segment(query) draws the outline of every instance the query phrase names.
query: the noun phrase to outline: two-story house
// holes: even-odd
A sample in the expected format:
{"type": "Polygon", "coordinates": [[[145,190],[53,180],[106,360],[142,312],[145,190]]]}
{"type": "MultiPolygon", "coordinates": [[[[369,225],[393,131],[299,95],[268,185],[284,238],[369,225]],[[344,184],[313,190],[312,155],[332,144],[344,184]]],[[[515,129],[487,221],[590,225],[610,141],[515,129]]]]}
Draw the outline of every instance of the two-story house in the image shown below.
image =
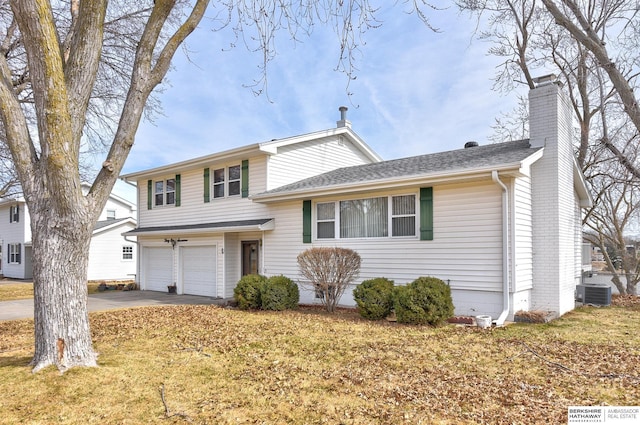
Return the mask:
{"type": "MultiPolygon", "coordinates": [[[[427,274],[441,278],[451,286],[456,315],[488,314],[501,323],[517,311],[544,310],[560,315],[573,308],[575,285],[581,281],[581,209],[591,203],[581,172],[575,163],[572,142],[572,111],[559,85],[542,79],[539,86],[530,92],[530,139],[482,146],[473,143],[456,150],[383,162],[353,131],[344,109],[335,129],[265,142],[122,176],[138,185],[139,227],[128,234],[139,237],[139,282],[142,289],[165,291],[167,286],[175,284],[179,293],[231,298],[237,281],[245,274],[284,275],[303,283],[295,260],[302,251],[315,246],[337,246],[355,249],[363,259],[359,280],[385,276],[402,285],[427,274]]],[[[313,290],[302,290],[301,302],[317,302],[313,290]]],[[[340,303],[352,306],[351,291],[346,291],[340,303]]]]}
{"type": "MultiPolygon", "coordinates": [[[[136,228],[136,205],[112,193],[109,198],[94,228],[89,253],[88,280],[126,280],[135,278],[137,258],[137,246],[135,238],[126,238],[123,234],[136,228]]],[[[8,278],[25,279],[32,279],[32,257],[31,234],[29,211],[24,199],[20,197],[11,197],[0,200],[0,274],[8,278]]],[[[83,190],[87,191],[90,187],[83,183],[83,190]]]]}

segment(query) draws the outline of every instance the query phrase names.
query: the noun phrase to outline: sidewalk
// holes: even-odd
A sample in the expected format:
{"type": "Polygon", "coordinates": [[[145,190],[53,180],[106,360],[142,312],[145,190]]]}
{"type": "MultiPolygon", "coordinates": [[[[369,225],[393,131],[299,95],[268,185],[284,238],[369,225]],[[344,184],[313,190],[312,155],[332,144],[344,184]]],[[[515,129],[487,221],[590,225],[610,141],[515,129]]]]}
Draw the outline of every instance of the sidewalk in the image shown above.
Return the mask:
{"type": "MultiPolygon", "coordinates": [[[[134,291],[107,291],[103,293],[88,295],[88,306],[89,312],[101,311],[152,305],[183,305],[187,304],[198,305],[225,305],[228,300],[200,296],[188,295],[178,295],[161,292],[136,290],[134,291]]],[[[33,318],[33,299],[17,300],[0,302],[0,321],[33,318]]]]}

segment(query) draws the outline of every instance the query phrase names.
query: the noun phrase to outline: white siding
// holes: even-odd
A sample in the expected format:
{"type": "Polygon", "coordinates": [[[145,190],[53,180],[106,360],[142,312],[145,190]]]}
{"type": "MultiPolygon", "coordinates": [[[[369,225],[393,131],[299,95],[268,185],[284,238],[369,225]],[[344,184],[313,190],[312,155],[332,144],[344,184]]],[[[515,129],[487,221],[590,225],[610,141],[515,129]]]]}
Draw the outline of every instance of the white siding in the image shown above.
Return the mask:
{"type": "MultiPolygon", "coordinates": [[[[434,187],[434,241],[422,241],[417,238],[406,239],[396,238],[315,240],[311,245],[302,243],[302,201],[281,203],[273,207],[277,230],[265,233],[265,275],[283,274],[300,281],[296,258],[299,253],[314,246],[339,246],[356,250],[362,258],[361,272],[357,282],[376,277],[386,277],[393,280],[398,284],[405,284],[421,276],[435,276],[449,283],[454,293],[454,302],[457,314],[471,314],[471,306],[462,294],[466,291],[485,293],[488,312],[495,313],[501,310],[502,266],[501,191],[492,181],[484,183],[447,185],[434,187]]],[[[341,304],[353,304],[350,288],[341,300],[341,304]]],[[[366,196],[382,196],[397,193],[381,192],[366,196]]],[[[412,192],[419,196],[419,187],[412,192]]]]}
{"type": "Polygon", "coordinates": [[[93,236],[91,240],[89,251],[88,280],[115,280],[134,279],[136,272],[136,264],[137,248],[135,242],[126,241],[121,234],[127,231],[135,229],[135,225],[128,223],[99,233],[93,236]],[[123,246],[131,246],[133,250],[133,260],[123,260],[122,256],[123,246]]]}
{"type": "Polygon", "coordinates": [[[26,257],[32,251],[25,249],[25,242],[31,243],[30,218],[27,207],[24,203],[19,203],[19,222],[10,222],[9,216],[10,206],[15,204],[8,204],[0,206],[0,241],[2,244],[1,260],[2,264],[1,270],[4,276],[19,279],[27,279],[31,278],[30,259],[26,257]],[[8,264],[8,244],[21,243],[21,260],[20,264],[8,264]]]}
{"type": "MultiPolygon", "coordinates": [[[[204,168],[181,172],[181,193],[180,206],[153,206],[150,211],[147,207],[147,180],[138,181],[139,205],[139,227],[147,227],[173,225],[182,225],[240,220],[248,219],[269,218],[267,208],[239,195],[222,198],[213,198],[213,190],[211,190],[210,202],[204,202],[204,168]]],[[[264,191],[265,160],[263,156],[249,159],[249,195],[264,191]]],[[[235,162],[213,164],[209,167],[211,174],[211,184],[213,181],[213,169],[226,167],[240,164],[240,160],[235,162]]],[[[175,174],[162,176],[163,179],[173,178],[175,174]]],[[[160,180],[160,177],[152,180],[160,180]]]]}
{"type": "Polygon", "coordinates": [[[130,218],[128,217],[135,218],[135,209],[129,205],[110,197],[107,201],[104,208],[99,217],[98,221],[108,220],[107,210],[113,210],[115,213],[115,219],[130,218]]]}
{"type": "Polygon", "coordinates": [[[331,137],[278,148],[278,154],[269,158],[267,186],[268,190],[339,168],[344,167],[369,163],[372,162],[342,136],[338,135],[331,137]]]}

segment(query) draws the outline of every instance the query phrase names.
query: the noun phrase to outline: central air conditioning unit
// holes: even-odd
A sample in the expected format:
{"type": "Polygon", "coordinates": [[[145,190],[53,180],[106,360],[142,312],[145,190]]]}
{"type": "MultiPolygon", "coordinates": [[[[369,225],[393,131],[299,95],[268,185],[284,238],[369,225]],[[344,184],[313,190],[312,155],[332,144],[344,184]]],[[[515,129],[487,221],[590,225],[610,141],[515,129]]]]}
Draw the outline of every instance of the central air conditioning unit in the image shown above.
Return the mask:
{"type": "Polygon", "coordinates": [[[576,286],[576,300],[584,304],[588,304],[602,306],[607,306],[611,304],[611,286],[600,284],[581,284],[576,286]]]}

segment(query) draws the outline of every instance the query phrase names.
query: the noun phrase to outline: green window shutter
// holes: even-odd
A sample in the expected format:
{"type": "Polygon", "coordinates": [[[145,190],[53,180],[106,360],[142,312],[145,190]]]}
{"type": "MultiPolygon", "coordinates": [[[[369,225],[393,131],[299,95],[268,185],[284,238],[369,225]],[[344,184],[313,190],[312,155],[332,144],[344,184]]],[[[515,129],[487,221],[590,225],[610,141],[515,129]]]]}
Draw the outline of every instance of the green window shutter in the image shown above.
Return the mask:
{"type": "Polygon", "coordinates": [[[204,188],[203,186],[204,194],[204,202],[206,203],[210,202],[210,169],[205,167],[204,172],[204,188]]]}
{"type": "Polygon", "coordinates": [[[153,184],[152,180],[148,180],[147,189],[147,207],[148,209],[152,209],[153,197],[152,188],[153,190],[153,184]]]}
{"type": "Polygon", "coordinates": [[[241,194],[242,198],[248,197],[249,191],[249,160],[243,160],[241,164],[241,194]]]}
{"type": "Polygon", "coordinates": [[[420,188],[420,240],[433,240],[433,187],[420,188]]]}
{"type": "Polygon", "coordinates": [[[311,200],[304,200],[303,203],[303,243],[311,243],[311,233],[312,235],[311,229],[312,225],[311,218],[311,200]]]}
{"type": "Polygon", "coordinates": [[[180,174],[176,174],[175,179],[175,207],[179,207],[181,203],[181,176],[180,174]]]}

